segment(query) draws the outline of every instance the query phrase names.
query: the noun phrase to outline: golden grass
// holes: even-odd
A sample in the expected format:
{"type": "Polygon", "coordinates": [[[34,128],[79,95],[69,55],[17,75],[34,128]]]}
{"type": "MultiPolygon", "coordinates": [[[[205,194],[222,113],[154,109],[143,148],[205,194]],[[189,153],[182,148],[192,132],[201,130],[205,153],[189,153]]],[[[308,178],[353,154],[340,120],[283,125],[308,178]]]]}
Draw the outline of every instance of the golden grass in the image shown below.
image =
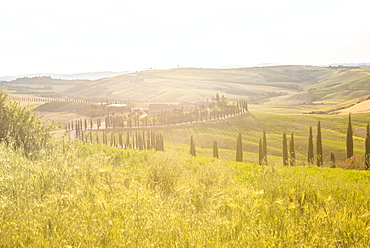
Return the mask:
{"type": "Polygon", "coordinates": [[[46,151],[42,159],[31,161],[17,153],[4,147],[0,148],[0,206],[1,210],[0,227],[0,243],[6,247],[199,247],[366,247],[370,241],[370,192],[369,172],[360,172],[308,167],[260,166],[202,157],[195,158],[178,152],[146,152],[69,142],[59,144],[51,151],[46,151]]]}

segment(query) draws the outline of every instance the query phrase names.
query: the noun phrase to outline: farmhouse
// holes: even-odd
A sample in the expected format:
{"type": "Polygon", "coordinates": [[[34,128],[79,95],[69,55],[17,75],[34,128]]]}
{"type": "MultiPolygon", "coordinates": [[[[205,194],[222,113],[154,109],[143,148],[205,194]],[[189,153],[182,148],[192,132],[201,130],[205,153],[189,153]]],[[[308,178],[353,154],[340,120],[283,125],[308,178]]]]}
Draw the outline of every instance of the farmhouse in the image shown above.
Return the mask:
{"type": "Polygon", "coordinates": [[[156,115],[162,113],[172,113],[176,108],[176,106],[171,104],[149,104],[148,107],[148,114],[151,115],[156,115]]]}

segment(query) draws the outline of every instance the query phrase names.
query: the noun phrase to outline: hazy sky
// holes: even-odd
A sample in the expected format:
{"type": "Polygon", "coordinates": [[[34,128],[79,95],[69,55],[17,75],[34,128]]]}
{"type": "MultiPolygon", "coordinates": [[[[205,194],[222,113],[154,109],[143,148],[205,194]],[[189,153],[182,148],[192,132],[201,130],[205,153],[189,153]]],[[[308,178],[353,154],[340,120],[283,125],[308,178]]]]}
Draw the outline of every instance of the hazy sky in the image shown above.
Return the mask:
{"type": "Polygon", "coordinates": [[[6,76],[30,73],[69,73],[103,71],[115,71],[172,68],[178,65],[184,67],[215,67],[252,66],[264,63],[287,64],[317,64],[363,62],[370,62],[370,22],[369,18],[370,0],[337,0],[333,1],[323,0],[226,0],[222,1],[214,0],[128,0],[0,0],[0,76],[6,76]]]}

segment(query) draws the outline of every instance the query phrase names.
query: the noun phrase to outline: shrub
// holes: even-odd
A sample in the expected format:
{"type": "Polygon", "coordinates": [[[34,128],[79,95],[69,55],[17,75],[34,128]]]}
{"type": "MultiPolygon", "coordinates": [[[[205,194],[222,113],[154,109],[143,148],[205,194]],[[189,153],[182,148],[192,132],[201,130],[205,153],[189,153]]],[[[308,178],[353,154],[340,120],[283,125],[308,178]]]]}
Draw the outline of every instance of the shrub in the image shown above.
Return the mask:
{"type": "Polygon", "coordinates": [[[4,142],[8,146],[14,149],[22,149],[26,156],[31,156],[36,155],[39,150],[45,147],[50,139],[50,132],[52,125],[44,125],[37,116],[33,113],[29,107],[23,107],[16,101],[10,100],[8,96],[4,91],[0,90],[0,142],[4,142]]]}

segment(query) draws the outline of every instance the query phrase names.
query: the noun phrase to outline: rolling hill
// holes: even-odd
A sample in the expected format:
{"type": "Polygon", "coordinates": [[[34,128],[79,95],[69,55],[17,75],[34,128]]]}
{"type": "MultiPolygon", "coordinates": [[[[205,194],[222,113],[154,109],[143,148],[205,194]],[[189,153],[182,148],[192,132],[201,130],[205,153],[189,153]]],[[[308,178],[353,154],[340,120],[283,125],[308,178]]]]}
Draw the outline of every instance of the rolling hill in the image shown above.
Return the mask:
{"type": "Polygon", "coordinates": [[[203,100],[218,93],[225,96],[231,100],[243,98],[247,98],[252,102],[262,102],[274,97],[285,95],[293,95],[304,91],[304,88],[321,80],[326,79],[333,75],[337,71],[326,68],[293,66],[282,66],[278,67],[270,67],[231,69],[207,69],[183,68],[168,70],[160,70],[146,71],[122,75],[112,78],[98,80],[79,85],[66,91],[68,93],[73,93],[89,97],[98,95],[107,97],[145,101],[192,101],[203,100]]]}
{"type": "Polygon", "coordinates": [[[50,77],[23,78],[8,82],[1,82],[1,87],[7,88],[10,93],[32,94],[40,96],[74,97],[85,98],[100,98],[116,100],[127,100],[137,102],[166,102],[203,101],[217,94],[226,96],[229,100],[246,99],[252,104],[258,104],[261,109],[272,112],[279,112],[283,108],[295,109],[298,113],[319,112],[332,113],[353,105],[352,101],[358,103],[366,100],[366,96],[370,95],[370,68],[321,67],[305,66],[272,66],[270,67],[262,67],[227,69],[180,68],[168,70],[154,70],[123,74],[118,76],[94,80],[68,80],[54,79],[50,77]]]}

